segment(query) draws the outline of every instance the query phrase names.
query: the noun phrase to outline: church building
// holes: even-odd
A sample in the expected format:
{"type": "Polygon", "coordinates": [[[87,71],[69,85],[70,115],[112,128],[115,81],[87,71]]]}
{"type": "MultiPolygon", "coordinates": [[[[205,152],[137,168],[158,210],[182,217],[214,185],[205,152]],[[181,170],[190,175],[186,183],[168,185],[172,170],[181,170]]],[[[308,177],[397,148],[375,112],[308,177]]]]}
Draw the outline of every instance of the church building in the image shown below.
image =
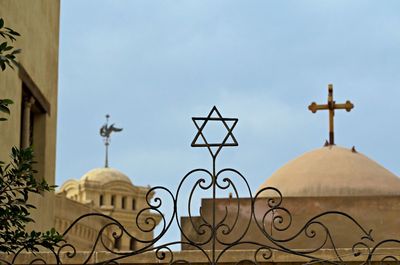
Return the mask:
{"type": "MultiPolygon", "coordinates": [[[[143,230],[152,225],[157,225],[160,220],[160,216],[147,210],[143,212],[141,211],[147,207],[147,200],[151,200],[154,194],[152,192],[146,197],[150,187],[134,186],[129,177],[114,168],[105,167],[91,170],[85,174],[78,180],[72,179],[65,182],[60,188],[57,194],[57,198],[62,207],[56,207],[55,211],[56,221],[56,229],[60,231],[64,231],[80,216],[90,213],[100,213],[115,219],[130,233],[131,237],[124,235],[120,237],[112,238],[110,233],[102,234],[107,237],[108,243],[107,248],[119,250],[135,250],[146,245],[142,241],[151,241],[153,238],[153,232],[147,232],[143,230]],[[146,220],[154,220],[154,224],[147,224],[146,220]]],[[[90,248],[96,240],[96,238],[109,220],[95,215],[82,219],[77,226],[72,226],[75,230],[68,234],[67,241],[82,250],[90,248]]]]}

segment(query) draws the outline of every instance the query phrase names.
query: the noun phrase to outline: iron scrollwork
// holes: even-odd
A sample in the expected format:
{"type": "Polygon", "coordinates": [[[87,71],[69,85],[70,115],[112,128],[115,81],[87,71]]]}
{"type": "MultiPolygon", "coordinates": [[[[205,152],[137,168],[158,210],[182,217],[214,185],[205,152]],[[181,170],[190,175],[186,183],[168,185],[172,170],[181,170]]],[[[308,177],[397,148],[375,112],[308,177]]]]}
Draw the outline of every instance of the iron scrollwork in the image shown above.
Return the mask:
{"type": "MultiPolygon", "coordinates": [[[[121,260],[151,252],[159,262],[171,264],[181,263],[192,264],[195,260],[183,259],[173,250],[174,246],[182,246],[197,250],[203,258],[203,263],[214,264],[222,263],[231,250],[246,249],[251,252],[253,256],[235,260],[236,264],[248,263],[255,264],[272,261],[274,252],[282,252],[300,257],[308,264],[320,263],[337,264],[346,264],[336,246],[331,230],[323,221],[324,217],[334,216],[346,219],[354,226],[354,232],[360,234],[360,240],[354,243],[351,250],[354,257],[365,256],[359,264],[370,264],[379,247],[392,243],[399,244],[400,240],[390,239],[379,242],[374,245],[371,230],[367,230],[348,214],[337,211],[327,211],[311,218],[288,236],[278,236],[283,232],[292,230],[293,217],[291,213],[283,204],[283,196],[277,188],[266,187],[253,194],[246,178],[238,171],[232,168],[217,170],[216,163],[218,155],[223,147],[237,146],[238,144],[232,132],[239,120],[234,118],[224,118],[215,106],[207,117],[192,118],[198,131],[192,143],[192,147],[207,147],[212,159],[212,170],[201,168],[191,170],[182,178],[175,192],[163,186],[152,187],[147,194],[147,207],[140,210],[135,221],[138,229],[143,233],[156,233],[150,241],[131,234],[118,220],[104,214],[94,213],[83,215],[70,225],[63,234],[65,238],[78,223],[87,218],[102,218],[108,222],[98,233],[91,249],[82,264],[90,263],[95,251],[100,249],[114,255],[95,264],[118,264],[121,260]],[[203,132],[209,122],[219,122],[227,132],[221,143],[209,143],[203,132]],[[197,191],[211,193],[211,206],[207,209],[200,208],[198,217],[194,217],[193,202],[197,191]],[[141,247],[130,251],[117,251],[109,243],[124,236],[141,243],[141,247]],[[164,243],[159,243],[175,224],[181,234],[181,240],[164,243]],[[315,240],[312,248],[301,250],[293,248],[290,244],[300,238],[315,240]],[[179,215],[181,197],[188,196],[185,202],[188,215],[186,224],[190,229],[184,228],[179,215]],[[231,191],[229,206],[218,204],[218,194],[222,191],[231,191]],[[331,260],[321,257],[318,252],[328,247],[333,250],[334,256],[331,260]],[[150,212],[159,214],[161,221],[156,231],[156,219],[145,214],[150,212]],[[167,213],[161,209],[167,199],[172,208],[167,213]],[[256,238],[248,236],[251,229],[260,235],[256,238]],[[247,201],[249,207],[243,208],[243,201],[247,201]],[[185,188],[186,182],[192,183],[191,187],[185,188]],[[244,189],[246,196],[239,195],[244,189]],[[243,186],[240,190],[238,182],[243,186]],[[163,198],[159,194],[166,194],[163,198]]],[[[69,259],[75,258],[79,250],[65,241],[57,250],[51,250],[55,264],[67,264],[69,259]]],[[[391,254],[381,257],[381,263],[394,262],[399,263],[398,256],[391,254]]],[[[36,258],[30,264],[46,264],[47,260],[36,258]]],[[[13,264],[22,251],[20,250],[8,264],[13,264]]]]}

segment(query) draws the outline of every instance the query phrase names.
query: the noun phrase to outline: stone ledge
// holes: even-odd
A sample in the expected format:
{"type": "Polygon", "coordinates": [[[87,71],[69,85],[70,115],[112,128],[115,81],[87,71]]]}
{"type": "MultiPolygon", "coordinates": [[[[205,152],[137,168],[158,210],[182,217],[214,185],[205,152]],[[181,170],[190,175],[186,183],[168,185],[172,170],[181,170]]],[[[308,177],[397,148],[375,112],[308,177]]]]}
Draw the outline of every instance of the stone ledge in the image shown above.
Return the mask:
{"type": "MultiPolygon", "coordinates": [[[[166,252],[166,257],[162,260],[156,258],[155,252],[149,252],[132,256],[122,257],[109,252],[99,251],[95,251],[92,255],[87,264],[93,264],[114,258],[117,258],[117,262],[120,264],[169,264],[171,255],[166,252]]],[[[270,259],[263,261],[260,253],[257,260],[262,264],[301,264],[306,263],[310,259],[278,251],[273,251],[270,259]]],[[[205,256],[206,252],[211,257],[211,251],[202,252],[198,250],[186,250],[184,251],[173,251],[174,260],[190,260],[192,264],[205,264],[209,263],[205,256]]],[[[254,256],[255,250],[229,250],[224,253],[218,264],[234,264],[240,260],[254,260],[254,256]]],[[[56,264],[54,254],[50,252],[40,252],[35,255],[28,253],[21,253],[14,264],[28,264],[35,259],[42,259],[49,264],[56,264]]],[[[367,255],[354,256],[351,249],[337,249],[345,264],[361,264],[367,257],[367,255]]],[[[60,257],[62,264],[71,265],[83,264],[91,253],[82,251],[77,253],[71,260],[67,256],[67,252],[63,252],[60,257]]],[[[377,250],[372,259],[373,262],[379,262],[385,256],[392,255],[400,259],[400,248],[387,248],[377,250]]],[[[331,249],[324,249],[319,251],[314,256],[322,259],[334,261],[336,257],[335,252],[331,249]]],[[[0,256],[1,259],[9,260],[12,258],[4,254],[0,256]]],[[[395,264],[395,262],[386,262],[386,264],[395,264]]],[[[217,251],[217,255],[221,253],[221,251],[217,251]]],[[[367,253],[366,249],[363,253],[367,253]]]]}

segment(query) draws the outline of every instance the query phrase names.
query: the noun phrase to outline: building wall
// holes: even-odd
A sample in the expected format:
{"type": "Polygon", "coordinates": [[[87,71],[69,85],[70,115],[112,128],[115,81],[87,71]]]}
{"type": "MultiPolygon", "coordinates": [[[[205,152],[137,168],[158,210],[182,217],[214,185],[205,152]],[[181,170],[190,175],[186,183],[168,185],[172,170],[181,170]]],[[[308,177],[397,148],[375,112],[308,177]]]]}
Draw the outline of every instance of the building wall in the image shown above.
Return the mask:
{"type": "MultiPolygon", "coordinates": [[[[400,212],[400,196],[344,196],[340,197],[284,197],[281,206],[287,209],[291,214],[292,219],[289,227],[280,231],[272,226],[271,222],[272,218],[272,211],[264,218],[265,213],[270,209],[267,205],[267,199],[259,198],[255,204],[255,216],[259,224],[264,227],[267,234],[272,236],[277,240],[287,239],[299,232],[310,219],[326,211],[337,211],[346,213],[359,223],[367,233],[372,229],[372,238],[377,242],[388,239],[394,239],[399,238],[400,230],[400,221],[398,217],[400,212]]],[[[334,245],[338,248],[350,248],[366,234],[346,216],[335,214],[329,214],[318,219],[330,230],[334,245]]],[[[225,242],[232,242],[240,237],[245,231],[251,215],[251,199],[243,198],[239,200],[240,208],[237,222],[233,230],[225,236],[219,228],[218,238],[225,242]]],[[[286,247],[298,249],[314,249],[322,244],[326,235],[320,225],[309,226],[308,232],[315,231],[316,235],[311,238],[306,236],[304,232],[294,239],[287,242],[281,243],[286,247]]],[[[216,223],[220,222],[227,212],[227,216],[224,223],[232,227],[235,221],[238,205],[237,199],[216,199],[216,223]]],[[[210,231],[206,229],[206,233],[200,236],[193,227],[193,223],[197,231],[204,223],[201,217],[192,217],[192,223],[188,217],[182,217],[181,221],[184,235],[195,242],[205,242],[210,235],[210,231]]],[[[250,226],[243,240],[271,244],[252,219],[250,226]]],[[[208,223],[212,224],[212,199],[202,199],[202,209],[203,217],[208,223]]],[[[285,228],[289,223],[290,218],[285,212],[276,210],[274,216],[283,216],[283,222],[279,224],[279,218],[275,223],[277,228],[285,228]]],[[[235,248],[249,249],[255,246],[247,244],[235,248]]],[[[333,248],[332,244],[328,241],[322,248],[333,248]]],[[[182,245],[182,249],[195,249],[188,245],[182,245]]],[[[211,249],[210,242],[203,247],[211,249]]],[[[220,243],[216,245],[218,249],[224,248],[220,243]]],[[[182,234],[182,242],[187,240],[182,234]]]]}
{"type": "MultiPolygon", "coordinates": [[[[134,237],[132,240],[125,232],[119,240],[119,244],[116,244],[110,247],[122,251],[128,251],[149,246],[154,235],[152,228],[152,221],[149,225],[146,220],[153,220],[157,225],[160,221],[161,217],[157,214],[148,210],[142,212],[142,208],[146,208],[146,200],[145,196],[150,188],[146,187],[135,186],[129,182],[116,180],[118,176],[109,175],[110,180],[106,182],[90,180],[69,180],[61,186],[57,197],[65,197],[64,202],[56,210],[56,219],[62,224],[66,219],[71,224],[71,213],[76,218],[84,214],[95,212],[101,213],[116,219],[121,223],[128,233],[134,237]],[[132,205],[132,199],[135,199],[137,206],[133,210],[132,205]],[[100,195],[103,195],[103,205],[99,204],[100,195]],[[125,207],[122,207],[122,198],[126,197],[125,207]],[[76,204],[78,210],[68,210],[76,204]],[[111,197],[114,196],[114,205],[111,204],[111,197]]],[[[97,234],[105,225],[103,222],[108,220],[98,216],[91,218],[87,218],[83,221],[90,227],[96,228],[97,234]]],[[[84,242],[77,237],[73,237],[69,240],[80,250],[89,250],[88,245],[95,242],[84,242]]],[[[115,231],[119,235],[120,229],[116,226],[110,226],[111,230],[105,233],[113,242],[111,234],[115,231]]],[[[101,170],[115,174],[120,174],[115,170],[106,168],[101,170]]],[[[60,231],[64,231],[65,228],[60,227],[60,231]]],[[[93,179],[96,176],[92,175],[93,179]]],[[[151,193],[150,197],[154,196],[151,193]]]]}
{"type": "MultiPolygon", "coordinates": [[[[0,0],[0,15],[5,21],[6,26],[10,27],[22,35],[14,43],[15,47],[22,49],[22,53],[17,58],[23,68],[19,70],[8,69],[0,74],[0,98],[11,98],[15,102],[11,107],[11,114],[8,121],[0,123],[1,138],[0,147],[0,160],[8,161],[10,151],[13,146],[20,146],[21,116],[23,82],[29,85],[31,90],[33,86],[38,89],[39,93],[48,104],[47,112],[36,116],[35,125],[38,129],[35,133],[34,140],[35,158],[38,162],[37,167],[39,171],[38,177],[43,178],[50,184],[55,184],[56,135],[57,111],[58,54],[59,42],[59,32],[60,0],[17,0],[0,0]]],[[[36,221],[34,228],[38,230],[43,230],[54,226],[53,193],[46,193],[43,197],[35,195],[31,202],[39,208],[31,212],[36,221]]]]}
{"type": "MultiPolygon", "coordinates": [[[[63,238],[68,242],[74,245],[78,251],[89,251],[92,247],[102,228],[108,224],[108,220],[103,218],[88,217],[81,220],[75,225],[73,225],[71,231],[68,231],[67,236],[63,238]]],[[[91,204],[83,204],[67,198],[62,194],[56,194],[55,199],[55,203],[58,207],[55,207],[55,229],[61,233],[63,233],[80,217],[85,214],[92,213],[100,213],[95,210],[91,204]]],[[[112,248],[113,241],[105,232],[102,237],[107,247],[112,248]]],[[[98,250],[104,248],[100,247],[98,250]]]]}

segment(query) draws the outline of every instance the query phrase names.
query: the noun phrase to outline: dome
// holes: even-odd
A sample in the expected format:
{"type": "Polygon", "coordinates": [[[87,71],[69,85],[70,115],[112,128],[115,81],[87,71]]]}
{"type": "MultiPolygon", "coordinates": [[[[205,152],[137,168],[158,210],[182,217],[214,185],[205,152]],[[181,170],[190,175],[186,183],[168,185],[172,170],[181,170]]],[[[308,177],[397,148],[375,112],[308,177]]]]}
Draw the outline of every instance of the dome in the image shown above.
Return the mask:
{"type": "Polygon", "coordinates": [[[126,182],[132,185],[130,178],[121,172],[113,168],[97,168],[91,170],[85,174],[83,176],[81,179],[82,183],[84,181],[95,181],[99,182],[103,184],[115,181],[121,181],[126,182]]]}
{"type": "Polygon", "coordinates": [[[272,174],[259,188],[259,190],[265,187],[274,187],[279,189],[283,196],[300,196],[304,197],[311,196],[363,196],[386,195],[400,195],[400,179],[395,175],[374,161],[362,154],[346,148],[331,145],[308,152],[300,156],[289,162],[272,174]]]}

